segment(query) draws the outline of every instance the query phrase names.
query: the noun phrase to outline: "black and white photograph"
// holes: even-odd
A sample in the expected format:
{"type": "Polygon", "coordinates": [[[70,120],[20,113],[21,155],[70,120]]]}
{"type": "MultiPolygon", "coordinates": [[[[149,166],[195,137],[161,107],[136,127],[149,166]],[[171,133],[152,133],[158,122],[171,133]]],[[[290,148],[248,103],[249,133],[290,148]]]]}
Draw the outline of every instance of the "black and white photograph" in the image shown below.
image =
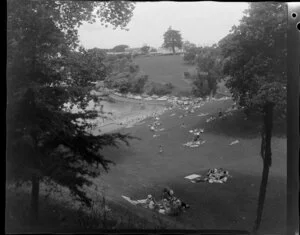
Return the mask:
{"type": "MultiPolygon", "coordinates": [[[[282,2],[150,1],[89,1],[55,0],[7,0],[7,38],[6,83],[7,87],[6,122],[5,232],[9,234],[34,233],[81,233],[118,231],[130,234],[146,231],[182,231],[200,231],[194,234],[287,234],[287,214],[288,146],[299,146],[299,142],[289,145],[288,126],[288,102],[289,61],[296,61],[288,58],[289,8],[295,4],[282,2]]],[[[295,98],[299,113],[299,73],[290,89],[298,89],[295,98]]],[[[300,11],[291,13],[291,17],[300,22],[300,11]]],[[[295,26],[294,35],[300,37],[295,26]]],[[[289,162],[293,166],[300,159],[289,162]]]]}

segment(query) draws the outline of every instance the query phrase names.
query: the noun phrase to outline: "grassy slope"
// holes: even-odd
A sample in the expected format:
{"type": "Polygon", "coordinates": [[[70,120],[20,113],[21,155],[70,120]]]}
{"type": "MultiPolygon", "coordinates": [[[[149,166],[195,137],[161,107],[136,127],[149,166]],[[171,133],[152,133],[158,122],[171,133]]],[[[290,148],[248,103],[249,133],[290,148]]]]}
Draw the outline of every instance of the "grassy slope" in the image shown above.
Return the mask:
{"type": "Polygon", "coordinates": [[[134,60],[147,75],[149,75],[149,81],[162,82],[160,83],[167,82],[171,82],[175,87],[173,92],[186,91],[190,91],[190,86],[183,78],[183,73],[186,72],[194,70],[194,66],[185,65],[181,56],[179,55],[172,55],[168,56],[162,56],[142,57],[138,57],[134,59],[134,60]]]}
{"type": "MultiPolygon", "coordinates": [[[[176,115],[171,117],[169,112],[162,115],[161,122],[166,131],[161,133],[160,137],[153,139],[152,134],[146,126],[154,121],[150,119],[146,120],[146,124],[124,130],[142,138],[142,141],[133,141],[130,147],[123,146],[119,149],[105,149],[103,154],[117,163],[108,174],[104,174],[96,180],[97,184],[103,188],[113,210],[115,221],[110,221],[113,225],[121,218],[124,224],[118,226],[124,228],[132,226],[143,228],[157,228],[161,222],[168,228],[181,227],[179,228],[220,229],[246,229],[250,230],[254,222],[262,167],[262,162],[258,155],[260,142],[255,123],[243,120],[243,115],[238,113],[224,121],[218,120],[208,123],[204,121],[209,117],[196,117],[199,112],[215,114],[220,108],[227,108],[232,101],[213,101],[203,106],[195,113],[182,119],[177,118],[184,111],[175,111],[176,115]],[[132,206],[121,198],[121,195],[126,195],[136,199],[144,198],[151,192],[157,199],[161,196],[161,189],[166,186],[173,188],[178,196],[191,205],[190,211],[177,218],[163,216],[157,217],[153,212],[144,209],[132,206]],[[193,184],[182,177],[194,173],[203,173],[210,167],[225,167],[233,177],[225,184],[193,184]],[[184,148],[181,144],[191,140],[191,135],[187,130],[199,127],[205,128],[204,138],[208,141],[197,149],[184,148]],[[158,154],[158,147],[162,143],[166,151],[162,154],[158,154]],[[231,146],[227,145],[234,139],[239,139],[241,143],[231,146]],[[182,122],[186,123],[186,128],[179,128],[182,122]]],[[[266,201],[262,224],[262,230],[266,233],[278,233],[283,230],[285,222],[285,197],[286,161],[285,157],[286,149],[286,138],[274,137],[272,142],[273,164],[271,168],[266,201]]],[[[78,225],[76,211],[64,208],[60,205],[50,205],[43,199],[41,205],[43,218],[39,228],[44,232],[46,227],[50,229],[60,228],[78,230],[83,228],[78,225]],[[66,222],[60,222],[57,211],[66,216],[66,222]],[[51,211],[51,208],[56,208],[56,212],[51,211]]],[[[27,199],[27,203],[13,201],[8,207],[18,207],[28,205],[29,199],[27,199]]],[[[22,224],[17,225],[14,219],[10,219],[10,227],[25,228],[22,224]]],[[[98,217],[96,224],[102,219],[98,217]]],[[[28,232],[32,229],[28,227],[28,232]]]]}
{"type": "MultiPolygon", "coordinates": [[[[126,195],[135,198],[143,198],[150,193],[159,198],[162,187],[169,186],[174,189],[177,195],[191,205],[191,209],[184,215],[175,219],[196,228],[245,229],[250,230],[254,222],[262,167],[262,163],[259,155],[260,143],[259,135],[255,130],[255,122],[250,125],[248,121],[243,120],[243,115],[238,114],[225,121],[218,120],[209,123],[205,123],[206,117],[196,117],[199,112],[216,113],[219,109],[228,107],[232,101],[216,101],[208,103],[190,116],[181,119],[177,118],[182,111],[178,111],[176,116],[170,117],[170,112],[163,115],[161,119],[162,124],[166,131],[161,133],[161,137],[153,138],[147,126],[153,120],[148,120],[145,125],[125,130],[144,139],[140,141],[133,141],[130,148],[125,147],[120,150],[110,149],[105,149],[105,155],[117,163],[112,169],[110,174],[104,175],[96,181],[107,188],[107,195],[117,201],[122,201],[121,195],[126,195]],[[223,167],[230,171],[233,177],[227,184],[192,184],[182,177],[194,173],[203,173],[210,167],[223,167]],[[204,138],[208,141],[202,146],[195,149],[185,148],[181,145],[190,140],[191,136],[187,130],[199,127],[205,128],[204,138]],[[240,143],[229,147],[229,142],[239,138],[240,143]],[[162,143],[165,151],[163,154],[158,154],[158,147],[162,143]],[[182,122],[186,123],[186,128],[179,128],[182,122]]],[[[270,173],[266,204],[261,228],[270,233],[282,231],[285,221],[285,217],[286,139],[274,137],[272,142],[273,154],[273,163],[270,173]]]]}
{"type": "MultiPolygon", "coordinates": [[[[131,146],[118,149],[105,148],[104,155],[118,163],[109,172],[96,180],[97,184],[106,188],[105,192],[115,211],[121,211],[117,217],[134,218],[134,224],[138,224],[136,215],[143,216],[153,222],[151,226],[157,226],[152,212],[132,206],[121,198],[121,194],[136,198],[144,198],[150,193],[159,198],[163,187],[170,186],[178,196],[191,205],[190,210],[185,214],[177,218],[170,218],[165,216],[164,222],[175,221],[180,227],[183,223],[190,228],[251,229],[254,221],[262,167],[262,163],[259,155],[260,143],[256,122],[242,120],[244,115],[238,114],[223,121],[219,120],[208,123],[204,122],[207,117],[196,117],[199,112],[215,114],[218,110],[230,106],[231,101],[215,101],[206,104],[195,113],[182,119],[177,118],[183,111],[176,111],[176,115],[171,117],[169,112],[162,115],[161,122],[166,131],[160,133],[160,137],[154,139],[147,125],[154,121],[150,119],[146,120],[146,124],[123,130],[142,138],[142,141],[133,141],[131,146]],[[229,170],[233,177],[225,184],[192,184],[182,177],[194,173],[202,173],[212,167],[223,167],[229,170]],[[192,138],[188,130],[198,127],[205,128],[204,138],[207,142],[202,146],[195,149],[185,148],[181,145],[192,138]],[[158,154],[158,147],[162,143],[165,151],[163,154],[158,154]],[[231,146],[227,145],[235,139],[239,139],[241,143],[231,146]],[[186,128],[179,128],[184,121],[186,128]],[[132,212],[132,216],[128,216],[128,210],[132,212]]],[[[262,225],[262,230],[268,233],[277,233],[283,228],[285,220],[286,138],[274,137],[272,144],[273,158],[262,225]]],[[[152,81],[163,82],[171,82],[177,87],[175,91],[186,91],[190,90],[188,83],[182,79],[184,71],[193,68],[182,64],[181,56],[163,56],[159,57],[139,57],[136,61],[152,81]]],[[[44,215],[45,224],[59,225],[56,213],[50,213],[50,216],[44,215]]],[[[66,216],[71,218],[70,223],[71,228],[75,229],[74,211],[65,211],[66,216]]],[[[45,202],[43,211],[51,211],[45,202]]],[[[142,221],[140,227],[144,226],[142,221]]]]}

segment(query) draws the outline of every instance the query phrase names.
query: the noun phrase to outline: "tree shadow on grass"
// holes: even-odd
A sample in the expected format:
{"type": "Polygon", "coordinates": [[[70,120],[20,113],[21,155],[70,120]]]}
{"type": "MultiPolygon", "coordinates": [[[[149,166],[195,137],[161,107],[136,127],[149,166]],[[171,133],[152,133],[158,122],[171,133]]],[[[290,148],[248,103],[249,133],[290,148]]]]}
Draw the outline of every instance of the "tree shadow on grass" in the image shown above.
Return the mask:
{"type": "Polygon", "coordinates": [[[129,229],[139,225],[142,229],[147,223],[147,221],[142,221],[135,218],[133,214],[123,211],[118,215],[123,214],[123,216],[119,216],[104,218],[103,214],[93,212],[94,208],[91,209],[91,213],[88,214],[79,209],[74,208],[69,208],[62,203],[55,202],[54,200],[46,200],[41,196],[40,205],[39,222],[32,222],[29,215],[30,195],[24,192],[9,192],[7,195],[5,217],[5,229],[7,233],[55,233],[85,232],[89,232],[93,230],[110,229],[118,228],[119,229],[129,229]],[[131,223],[135,220],[135,224],[131,223]]]}
{"type": "MultiPolygon", "coordinates": [[[[185,179],[178,180],[178,178],[173,181],[164,183],[174,190],[176,196],[180,198],[190,205],[190,209],[179,218],[180,223],[189,223],[199,229],[234,229],[251,231],[256,217],[257,204],[261,175],[257,175],[240,172],[227,167],[231,176],[226,183],[222,184],[198,183],[194,184],[185,179]]],[[[284,232],[285,220],[286,194],[286,178],[277,176],[271,174],[268,181],[266,200],[264,206],[264,212],[261,229],[262,234],[274,234],[284,232]]],[[[205,174],[208,170],[204,170],[199,172],[192,172],[199,174],[205,174]]]]}
{"type": "Polygon", "coordinates": [[[155,228],[156,225],[149,221],[135,215],[135,213],[114,204],[107,204],[112,210],[104,216],[103,211],[99,205],[95,205],[91,208],[87,209],[89,213],[79,208],[71,208],[63,203],[50,198],[45,199],[45,196],[40,196],[39,222],[32,222],[30,219],[29,209],[30,201],[30,194],[21,190],[9,189],[6,192],[5,229],[6,233],[71,233],[78,232],[82,233],[95,231],[95,232],[107,229],[148,229],[155,228]]]}
{"type": "MultiPolygon", "coordinates": [[[[218,117],[217,113],[213,114],[214,117],[217,117],[216,120],[206,123],[205,130],[210,132],[235,138],[255,138],[259,137],[260,139],[260,134],[262,122],[262,117],[257,115],[253,116],[246,120],[245,117],[246,117],[242,110],[232,111],[232,115],[227,116],[223,119],[218,117]]],[[[286,137],[286,121],[274,120],[273,129],[273,136],[282,138],[286,137]]]]}

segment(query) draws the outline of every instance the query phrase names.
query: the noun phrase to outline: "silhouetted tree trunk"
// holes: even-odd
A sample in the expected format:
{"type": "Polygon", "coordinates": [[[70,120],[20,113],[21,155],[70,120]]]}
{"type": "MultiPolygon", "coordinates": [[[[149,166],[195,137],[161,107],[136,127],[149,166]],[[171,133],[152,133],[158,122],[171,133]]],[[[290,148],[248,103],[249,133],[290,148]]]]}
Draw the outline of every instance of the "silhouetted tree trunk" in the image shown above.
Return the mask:
{"type": "Polygon", "coordinates": [[[172,38],[172,49],[174,55],[175,53],[175,45],[174,38],[172,38]]]}
{"type": "Polygon", "coordinates": [[[256,233],[260,227],[262,216],[263,210],[266,194],[267,185],[268,181],[269,169],[272,163],[272,159],[271,156],[272,156],[271,149],[271,142],[273,123],[273,106],[275,106],[271,103],[267,103],[264,108],[263,121],[262,140],[261,145],[261,156],[263,160],[263,168],[262,177],[259,194],[258,202],[256,219],[253,231],[256,233]]]}
{"type": "Polygon", "coordinates": [[[34,222],[36,222],[38,220],[39,214],[39,177],[37,175],[33,174],[31,182],[32,182],[31,199],[31,215],[34,222]]]}

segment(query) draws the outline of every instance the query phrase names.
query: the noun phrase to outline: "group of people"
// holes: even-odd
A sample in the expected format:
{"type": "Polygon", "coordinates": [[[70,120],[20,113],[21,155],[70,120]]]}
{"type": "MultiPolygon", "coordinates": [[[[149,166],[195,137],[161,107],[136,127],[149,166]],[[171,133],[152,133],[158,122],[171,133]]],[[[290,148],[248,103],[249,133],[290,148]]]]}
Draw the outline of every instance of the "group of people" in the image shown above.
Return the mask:
{"type": "Polygon", "coordinates": [[[150,130],[153,131],[157,131],[157,128],[162,124],[158,121],[159,119],[160,118],[156,117],[155,118],[156,121],[152,124],[148,126],[150,126],[150,130]]]}
{"type": "Polygon", "coordinates": [[[171,189],[165,188],[163,191],[163,197],[161,205],[160,203],[159,213],[166,214],[174,215],[178,215],[182,212],[183,212],[190,207],[190,206],[176,197],[175,198],[174,191],[171,189]]]}
{"type": "Polygon", "coordinates": [[[228,171],[223,169],[224,168],[213,168],[215,169],[210,169],[207,173],[206,181],[208,181],[210,183],[225,183],[227,180],[229,176],[229,172],[228,171]]]}
{"type": "Polygon", "coordinates": [[[136,205],[140,205],[144,207],[152,210],[156,210],[159,213],[169,215],[178,215],[183,212],[190,207],[190,206],[176,197],[175,197],[173,189],[165,188],[163,191],[162,199],[160,201],[156,201],[152,195],[148,195],[146,199],[138,200],[135,201],[123,196],[123,198],[130,202],[131,204],[136,205]]]}
{"type": "Polygon", "coordinates": [[[203,140],[200,136],[200,134],[204,132],[203,128],[202,130],[201,128],[199,131],[194,133],[194,137],[193,141],[195,142],[199,141],[203,141],[203,140]]]}

